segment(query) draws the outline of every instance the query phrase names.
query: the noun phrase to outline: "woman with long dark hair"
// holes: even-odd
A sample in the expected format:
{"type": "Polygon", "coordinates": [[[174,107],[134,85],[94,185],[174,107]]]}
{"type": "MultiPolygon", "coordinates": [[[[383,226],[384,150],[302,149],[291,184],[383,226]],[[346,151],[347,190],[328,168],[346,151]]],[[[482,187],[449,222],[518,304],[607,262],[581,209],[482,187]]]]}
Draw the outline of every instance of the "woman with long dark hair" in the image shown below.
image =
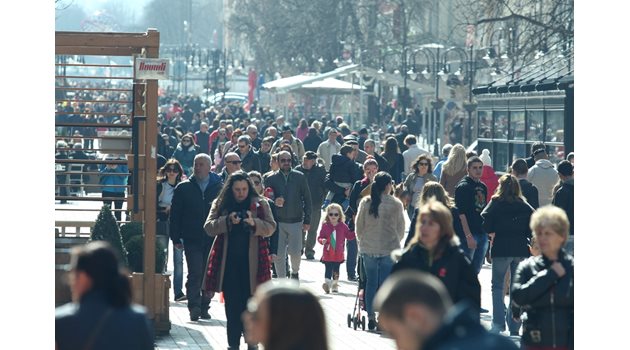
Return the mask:
{"type": "Polygon", "coordinates": [[[395,182],[397,184],[402,181],[401,177],[404,170],[404,157],[400,152],[397,140],[393,137],[389,137],[386,141],[384,151],[381,155],[386,159],[388,164],[389,164],[389,168],[380,170],[388,172],[395,182]]]}
{"type": "Polygon", "coordinates": [[[400,243],[404,235],[404,213],[403,204],[392,195],[393,185],[392,177],[387,173],[382,171],[376,174],[372,183],[370,196],[362,199],[359,205],[355,223],[355,227],[360,255],[362,259],[367,280],[365,292],[365,303],[368,314],[368,328],[373,331],[376,326],[376,319],[372,304],[376,292],[390,273],[393,263],[390,257],[391,252],[400,248],[400,243]]]}
{"type": "MultiPolygon", "coordinates": [[[[506,307],[504,301],[504,282],[507,272],[510,271],[510,276],[514,276],[518,264],[529,256],[528,239],[530,235],[529,222],[534,210],[527,202],[522,195],[518,179],[509,173],[500,177],[498,186],[490,201],[481,214],[484,229],[490,237],[490,254],[492,258],[492,287],[493,313],[492,330],[499,332],[505,331],[506,322],[511,335],[518,335],[521,323],[514,320],[510,308],[511,300],[508,305],[507,314],[505,311],[506,307]]],[[[512,296],[510,292],[510,300],[512,296]]]]}
{"type": "MultiPolygon", "coordinates": [[[[167,241],[169,236],[169,224],[171,204],[175,188],[183,179],[184,173],[182,166],[176,159],[172,158],[167,161],[163,167],[159,169],[157,176],[157,187],[156,192],[157,202],[157,218],[156,231],[157,235],[166,236],[167,241]]],[[[173,246],[173,263],[174,267],[173,278],[174,301],[180,301],[186,300],[186,295],[182,292],[183,282],[183,249],[179,249],[173,246]]]]}
{"type": "Polygon", "coordinates": [[[56,348],[60,350],[69,349],[153,349],[153,331],[143,307],[132,304],[132,293],[128,275],[122,268],[116,253],[108,243],[103,241],[95,241],[84,245],[73,248],[71,255],[71,267],[68,276],[72,294],[73,303],[66,304],[56,309],[55,332],[56,348]]]}
{"type": "Polygon", "coordinates": [[[253,344],[261,343],[265,349],[274,350],[329,350],[324,312],[317,297],[307,290],[298,286],[297,282],[286,280],[280,283],[268,282],[260,286],[248,303],[247,310],[243,316],[246,327],[246,335],[248,342],[253,344]]]}
{"type": "Polygon", "coordinates": [[[259,284],[271,279],[268,241],[263,238],[273,235],[276,225],[271,210],[266,200],[260,197],[247,173],[237,170],[229,176],[218,197],[213,203],[204,227],[209,236],[216,237],[209,255],[207,271],[203,286],[206,293],[223,292],[227,322],[227,335],[230,348],[238,349],[243,329],[241,314],[245,311],[247,302],[259,284]]]}

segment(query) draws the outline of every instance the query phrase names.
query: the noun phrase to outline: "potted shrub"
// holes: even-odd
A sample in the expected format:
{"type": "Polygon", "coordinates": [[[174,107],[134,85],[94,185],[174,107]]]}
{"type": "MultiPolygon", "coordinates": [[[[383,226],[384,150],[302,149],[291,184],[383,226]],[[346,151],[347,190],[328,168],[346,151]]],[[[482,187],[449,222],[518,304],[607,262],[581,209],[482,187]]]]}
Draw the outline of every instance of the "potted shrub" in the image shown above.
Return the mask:
{"type": "MultiPolygon", "coordinates": [[[[124,244],[127,251],[129,267],[132,272],[144,272],[143,265],[143,258],[144,240],[142,235],[134,235],[124,244]]],[[[162,242],[156,239],[155,262],[155,273],[160,274],[166,271],[166,248],[162,242]]]]}
{"type": "Polygon", "coordinates": [[[128,266],[127,257],[127,253],[124,247],[120,232],[119,227],[109,205],[105,204],[102,207],[100,212],[91,231],[91,235],[89,241],[94,241],[101,240],[106,241],[111,244],[111,245],[118,254],[125,266],[128,266]]]}

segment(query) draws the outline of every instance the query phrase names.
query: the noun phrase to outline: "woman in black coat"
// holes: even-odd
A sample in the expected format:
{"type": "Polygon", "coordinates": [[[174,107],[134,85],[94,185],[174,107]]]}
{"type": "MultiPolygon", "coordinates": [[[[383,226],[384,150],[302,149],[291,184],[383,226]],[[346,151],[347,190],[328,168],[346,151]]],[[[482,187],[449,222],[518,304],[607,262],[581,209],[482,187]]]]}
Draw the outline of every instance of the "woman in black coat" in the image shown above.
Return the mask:
{"type": "Polygon", "coordinates": [[[319,136],[317,131],[314,127],[310,127],[308,130],[308,134],[303,141],[305,152],[308,151],[312,151],[316,153],[319,146],[323,141],[321,137],[319,136]]]}
{"type": "Polygon", "coordinates": [[[520,322],[514,320],[510,308],[506,313],[503,293],[505,276],[509,268],[510,276],[514,276],[518,264],[529,256],[528,239],[530,234],[529,225],[530,218],[534,210],[522,196],[518,179],[512,175],[506,174],[499,179],[499,185],[496,192],[491,198],[491,200],[481,214],[483,221],[484,230],[490,235],[490,252],[492,259],[492,270],[493,330],[500,332],[504,331],[506,322],[511,335],[518,335],[520,327],[520,322]]]}
{"type": "Polygon", "coordinates": [[[466,300],[480,308],[480,284],[476,274],[470,262],[459,248],[459,240],[454,232],[451,211],[440,202],[432,199],[419,209],[419,218],[414,237],[407,248],[405,248],[397,263],[393,267],[391,274],[406,269],[415,269],[433,274],[439,278],[445,285],[454,303],[466,300]]]}
{"type": "Polygon", "coordinates": [[[385,144],[384,151],[381,155],[386,159],[389,165],[389,169],[380,169],[380,170],[388,172],[392,177],[396,184],[400,183],[402,180],[402,174],[404,170],[404,156],[400,153],[398,143],[395,137],[391,137],[387,139],[385,144]]]}
{"type": "Polygon", "coordinates": [[[520,307],[527,315],[523,318],[523,333],[521,341],[524,349],[572,349],[574,332],[573,326],[574,318],[574,266],[573,257],[567,253],[563,248],[567,241],[569,233],[569,220],[564,210],[554,206],[545,206],[537,210],[531,217],[530,228],[534,233],[542,254],[538,256],[531,257],[519,264],[513,280],[511,295],[516,308],[520,307]]]}

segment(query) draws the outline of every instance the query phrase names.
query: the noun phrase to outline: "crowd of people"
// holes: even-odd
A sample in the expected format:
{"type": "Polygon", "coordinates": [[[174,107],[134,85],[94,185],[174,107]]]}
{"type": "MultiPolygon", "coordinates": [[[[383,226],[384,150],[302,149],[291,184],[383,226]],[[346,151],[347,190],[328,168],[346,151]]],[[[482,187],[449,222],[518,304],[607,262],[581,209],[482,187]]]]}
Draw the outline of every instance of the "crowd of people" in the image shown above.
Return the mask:
{"type": "Polygon", "coordinates": [[[342,117],[301,120],[294,126],[282,116],[276,116],[263,108],[247,111],[235,106],[195,110],[196,101],[186,101],[181,108],[177,101],[160,112],[158,134],[159,171],[158,182],[158,224],[174,243],[174,300],[187,302],[191,321],[210,318],[210,302],[215,293],[223,293],[227,322],[227,337],[230,348],[238,349],[242,336],[252,349],[260,342],[267,349],[328,349],[323,312],[315,296],[299,287],[301,259],[315,260],[315,244],[322,245],[322,289],[325,294],[337,293],[341,263],[346,263],[346,278],[363,284],[369,331],[386,331],[395,339],[400,349],[435,349],[464,344],[480,345],[460,348],[509,349],[516,347],[502,332],[521,337],[523,346],[528,349],[568,349],[572,347],[573,313],[573,157],[556,165],[549,162],[544,143],[534,143],[530,159],[515,159],[507,173],[497,178],[488,150],[467,154],[462,144],[445,145],[438,159],[418,145],[417,126],[404,122],[395,129],[383,128],[378,139],[372,139],[367,128],[353,132],[342,117]],[[479,314],[488,311],[481,308],[481,287],[477,277],[485,261],[492,264],[492,328],[490,334],[480,325],[479,314]],[[183,294],[182,251],[189,269],[183,294]],[[405,214],[412,222],[405,228],[405,214]],[[284,281],[279,285],[268,281],[275,279],[284,281]]]}

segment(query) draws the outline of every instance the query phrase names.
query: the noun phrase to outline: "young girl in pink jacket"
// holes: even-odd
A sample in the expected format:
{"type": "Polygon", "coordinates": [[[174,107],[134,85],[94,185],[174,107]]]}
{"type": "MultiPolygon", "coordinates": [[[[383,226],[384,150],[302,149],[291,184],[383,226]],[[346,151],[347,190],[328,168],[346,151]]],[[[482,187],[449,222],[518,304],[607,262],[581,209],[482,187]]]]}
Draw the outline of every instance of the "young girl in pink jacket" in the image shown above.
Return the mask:
{"type": "Polygon", "coordinates": [[[339,204],[333,203],[326,207],[326,214],[318,238],[318,242],[323,245],[323,254],[320,262],[325,263],[325,281],[322,286],[326,294],[333,292],[338,292],[339,267],[341,263],[345,261],[344,254],[345,241],[355,239],[355,233],[349,229],[345,223],[345,219],[342,208],[339,204]]]}

